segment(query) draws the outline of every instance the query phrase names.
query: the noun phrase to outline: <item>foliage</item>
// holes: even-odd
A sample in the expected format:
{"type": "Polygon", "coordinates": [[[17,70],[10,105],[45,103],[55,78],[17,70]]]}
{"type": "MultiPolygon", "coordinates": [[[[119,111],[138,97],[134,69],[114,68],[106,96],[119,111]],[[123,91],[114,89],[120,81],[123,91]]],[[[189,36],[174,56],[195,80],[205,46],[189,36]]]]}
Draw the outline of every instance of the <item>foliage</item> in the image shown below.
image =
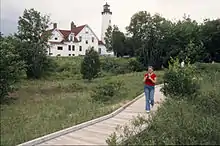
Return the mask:
{"type": "Polygon", "coordinates": [[[197,72],[201,72],[201,73],[205,72],[206,73],[211,73],[209,72],[215,73],[215,71],[220,71],[220,64],[218,63],[211,64],[209,63],[196,63],[195,65],[197,69],[197,72]]]}
{"type": "Polygon", "coordinates": [[[135,72],[143,71],[144,69],[143,65],[138,61],[136,60],[138,59],[132,58],[127,59],[121,58],[104,58],[101,62],[101,67],[103,71],[108,72],[115,74],[122,74],[126,73],[135,72]]]}
{"type": "Polygon", "coordinates": [[[10,43],[10,39],[5,37],[1,37],[3,38],[0,38],[0,76],[0,100],[1,104],[2,102],[8,95],[8,93],[13,91],[14,89],[14,85],[19,79],[21,75],[24,65],[24,64],[21,60],[20,62],[20,57],[15,50],[15,49],[11,42],[10,43]]]}
{"type": "Polygon", "coordinates": [[[137,72],[145,70],[144,69],[143,63],[142,65],[136,58],[131,58],[130,60],[129,58],[128,65],[129,69],[132,71],[137,72]]]}
{"type": "Polygon", "coordinates": [[[138,56],[139,61],[146,66],[151,65],[155,67],[159,66],[159,68],[162,64],[162,62],[161,58],[163,57],[162,55],[164,52],[165,47],[159,44],[163,44],[164,39],[167,32],[165,31],[169,31],[170,23],[169,21],[157,14],[151,16],[151,14],[145,11],[142,11],[137,13],[132,16],[130,24],[127,28],[127,30],[132,36],[133,40],[135,40],[136,48],[136,52],[135,50],[136,56],[138,56]]]}
{"type": "Polygon", "coordinates": [[[47,48],[49,47],[47,43],[50,36],[50,33],[46,31],[48,29],[49,25],[49,17],[45,15],[41,15],[41,13],[33,9],[29,9],[24,11],[23,16],[19,17],[18,26],[18,32],[16,35],[17,38],[16,49],[19,53],[21,57],[24,61],[26,65],[26,74],[28,78],[33,78],[37,79],[42,77],[46,72],[51,70],[51,66],[52,60],[49,60],[49,59],[46,54],[47,48]]]}
{"type": "MultiPolygon", "coordinates": [[[[25,79],[15,85],[19,89],[12,95],[13,99],[13,104],[5,105],[1,105],[1,116],[0,121],[1,131],[1,145],[17,145],[26,141],[67,128],[108,114],[114,111],[127,101],[133,99],[143,91],[143,83],[139,81],[145,73],[141,72],[139,73],[132,73],[114,76],[115,75],[110,75],[100,78],[96,78],[89,84],[81,78],[77,79],[73,78],[67,78],[48,80],[43,79],[37,80],[29,80],[25,79]],[[92,93],[99,85],[103,85],[103,83],[116,83],[120,79],[124,83],[119,93],[114,95],[113,99],[107,104],[100,102],[95,102],[91,100],[92,93]],[[36,131],[32,132],[34,128],[36,131]]],[[[81,58],[76,58],[60,58],[56,61],[60,63],[68,61],[73,62],[81,62],[81,58]]],[[[162,79],[163,72],[159,72],[156,74],[161,76],[157,79],[162,79]]]]}
{"type": "Polygon", "coordinates": [[[212,20],[206,19],[202,25],[201,24],[201,29],[200,33],[202,42],[204,43],[205,49],[205,50],[208,55],[205,59],[204,61],[209,62],[213,61],[220,62],[220,41],[219,43],[220,37],[220,19],[212,20]]]}
{"type": "Polygon", "coordinates": [[[93,92],[93,95],[91,96],[94,101],[107,102],[113,101],[116,95],[118,95],[118,94],[123,86],[124,83],[121,81],[118,81],[114,82],[107,82],[103,84],[97,86],[93,92]]]}
{"type": "Polygon", "coordinates": [[[183,97],[191,98],[191,95],[195,97],[198,90],[198,84],[196,80],[195,69],[196,68],[188,63],[183,69],[180,65],[178,58],[174,60],[174,59],[171,58],[171,60],[169,64],[169,69],[165,71],[164,78],[164,85],[162,89],[162,90],[166,97],[167,96],[182,98],[183,97]]]}
{"type": "MultiPolygon", "coordinates": [[[[188,96],[194,96],[192,95],[185,95],[188,100],[184,100],[180,97],[171,98],[167,98],[157,111],[156,114],[150,115],[150,118],[140,117],[134,119],[130,126],[126,126],[120,127],[118,132],[113,134],[107,140],[108,145],[219,145],[220,143],[220,132],[219,134],[220,129],[219,116],[220,110],[219,106],[220,102],[219,98],[220,94],[219,90],[220,86],[219,82],[220,76],[220,72],[216,69],[215,71],[213,68],[214,73],[207,74],[207,71],[200,75],[201,79],[199,82],[200,88],[196,97],[189,99],[188,96]]],[[[210,63],[209,66],[213,66],[210,63]]]]}
{"type": "Polygon", "coordinates": [[[205,20],[202,24],[198,24],[195,20],[193,20],[188,16],[184,15],[183,19],[176,22],[172,22],[166,19],[157,13],[153,15],[145,11],[141,11],[134,14],[131,19],[129,26],[126,28],[129,36],[126,36],[125,46],[128,55],[137,57],[138,61],[139,61],[146,66],[151,65],[155,68],[161,68],[162,65],[167,67],[170,57],[177,57],[183,60],[190,57],[191,63],[198,62],[210,62],[213,60],[219,63],[219,58],[220,56],[218,52],[220,52],[219,45],[220,33],[219,29],[220,23],[219,19],[213,20],[205,20]]]}
{"type": "Polygon", "coordinates": [[[106,33],[106,37],[103,39],[105,39],[105,43],[108,50],[109,51],[113,51],[116,56],[119,57],[120,55],[120,57],[124,56],[127,52],[126,53],[125,42],[125,37],[124,33],[120,31],[118,27],[115,25],[114,24],[113,29],[110,25],[108,28],[106,33]]]}
{"type": "Polygon", "coordinates": [[[86,79],[91,80],[96,77],[97,77],[97,76],[100,71],[100,63],[99,56],[98,52],[97,52],[92,48],[88,50],[87,50],[86,54],[81,64],[81,74],[83,75],[83,79],[86,79]]]}

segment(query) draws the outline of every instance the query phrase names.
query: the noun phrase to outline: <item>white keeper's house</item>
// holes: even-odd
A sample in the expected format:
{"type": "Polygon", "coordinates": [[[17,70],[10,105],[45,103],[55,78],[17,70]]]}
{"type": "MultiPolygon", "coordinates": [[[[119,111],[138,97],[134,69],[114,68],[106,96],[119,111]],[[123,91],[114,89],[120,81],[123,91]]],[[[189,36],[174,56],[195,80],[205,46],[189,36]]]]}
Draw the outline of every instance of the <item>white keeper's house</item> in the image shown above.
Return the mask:
{"type": "Polygon", "coordinates": [[[108,52],[104,44],[105,33],[107,29],[111,24],[111,17],[112,13],[109,8],[111,6],[106,3],[103,7],[102,18],[102,20],[101,40],[100,40],[90,27],[86,23],[85,25],[77,26],[72,22],[71,22],[69,30],[65,30],[57,28],[57,23],[53,23],[53,27],[50,31],[51,31],[52,35],[48,42],[50,46],[47,51],[49,56],[76,56],[85,55],[87,49],[92,48],[92,47],[101,55],[115,56],[113,52],[108,52]]]}

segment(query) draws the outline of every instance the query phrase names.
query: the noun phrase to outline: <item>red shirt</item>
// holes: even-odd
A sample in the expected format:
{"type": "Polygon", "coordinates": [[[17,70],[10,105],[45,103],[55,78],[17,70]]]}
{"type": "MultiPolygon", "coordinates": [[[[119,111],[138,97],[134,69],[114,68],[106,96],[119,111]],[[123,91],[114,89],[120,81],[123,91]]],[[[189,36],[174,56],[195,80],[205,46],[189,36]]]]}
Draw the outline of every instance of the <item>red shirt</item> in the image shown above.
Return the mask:
{"type": "MultiPolygon", "coordinates": [[[[155,86],[155,82],[154,84],[150,79],[147,78],[145,81],[145,84],[151,86],[155,86]]],[[[155,80],[156,76],[156,74],[152,73],[150,77],[154,80],[155,80]]],[[[150,75],[148,74],[147,72],[144,76],[145,77],[150,75]]]]}

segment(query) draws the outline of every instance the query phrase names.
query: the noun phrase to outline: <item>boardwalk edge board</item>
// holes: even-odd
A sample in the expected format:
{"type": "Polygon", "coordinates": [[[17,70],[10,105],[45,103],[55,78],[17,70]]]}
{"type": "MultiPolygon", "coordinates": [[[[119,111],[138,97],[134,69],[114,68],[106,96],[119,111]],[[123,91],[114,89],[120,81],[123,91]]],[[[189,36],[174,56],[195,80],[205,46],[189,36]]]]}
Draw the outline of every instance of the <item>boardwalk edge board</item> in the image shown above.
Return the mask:
{"type": "MultiPolygon", "coordinates": [[[[19,146],[25,146],[36,145],[44,142],[58,137],[69,133],[72,132],[76,131],[89,126],[105,120],[106,120],[115,116],[121,112],[130,105],[136,101],[140,98],[144,96],[144,93],[141,94],[132,100],[121,107],[115,111],[109,114],[92,120],[76,125],[59,131],[43,136],[32,140],[18,145],[19,146]]],[[[156,87],[162,86],[160,85],[156,85],[156,87]]]]}

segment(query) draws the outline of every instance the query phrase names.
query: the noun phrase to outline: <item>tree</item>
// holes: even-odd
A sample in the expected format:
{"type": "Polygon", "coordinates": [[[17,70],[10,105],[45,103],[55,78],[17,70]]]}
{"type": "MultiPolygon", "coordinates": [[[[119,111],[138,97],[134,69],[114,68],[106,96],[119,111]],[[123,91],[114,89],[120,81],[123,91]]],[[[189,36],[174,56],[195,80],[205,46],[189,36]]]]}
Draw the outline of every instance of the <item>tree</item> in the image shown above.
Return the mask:
{"type": "Polygon", "coordinates": [[[107,51],[113,51],[112,40],[112,32],[113,30],[111,26],[110,26],[107,28],[107,32],[106,30],[104,41],[105,39],[105,45],[107,49],[107,51]]]}
{"type": "Polygon", "coordinates": [[[50,32],[46,31],[49,26],[49,17],[45,15],[41,15],[41,13],[33,9],[27,10],[25,9],[23,16],[19,17],[18,26],[18,32],[16,36],[20,42],[19,43],[17,47],[16,45],[17,51],[18,51],[25,62],[26,66],[26,74],[28,78],[33,78],[37,79],[43,76],[47,72],[50,67],[52,61],[47,57],[46,52],[48,47],[49,47],[47,43],[50,36],[50,32]]]}
{"type": "Polygon", "coordinates": [[[118,27],[115,25],[114,24],[113,29],[110,25],[108,28],[106,33],[105,42],[106,46],[109,51],[113,51],[116,55],[117,57],[127,55],[128,50],[127,52],[125,45],[125,41],[126,39],[124,33],[120,31],[118,27]]]}
{"type": "Polygon", "coordinates": [[[164,24],[169,24],[167,20],[158,14],[151,16],[151,14],[145,11],[142,11],[137,13],[132,16],[130,24],[127,28],[127,30],[132,37],[134,41],[135,47],[136,45],[135,51],[135,55],[138,56],[139,61],[145,65],[145,66],[150,65],[157,66],[161,66],[162,62],[163,49],[161,44],[160,46],[160,44],[164,39],[165,35],[164,31],[166,27],[163,26],[169,26],[164,24]]]}
{"type": "Polygon", "coordinates": [[[207,53],[209,54],[208,58],[206,58],[205,62],[217,61],[215,62],[220,62],[220,29],[220,19],[212,20],[206,19],[202,25],[201,26],[201,39],[204,44],[206,52],[207,53]]]}
{"type": "Polygon", "coordinates": [[[97,52],[92,48],[91,48],[86,51],[86,54],[81,64],[81,72],[83,79],[88,79],[90,82],[93,78],[97,77],[97,76],[100,71],[100,63],[99,56],[98,52],[97,52]]]}
{"type": "Polygon", "coordinates": [[[8,95],[8,93],[13,91],[14,90],[13,85],[18,81],[24,66],[24,64],[22,61],[18,61],[20,60],[20,57],[15,50],[14,46],[12,44],[8,38],[1,37],[0,40],[0,80],[0,102],[2,102],[8,95]]]}

